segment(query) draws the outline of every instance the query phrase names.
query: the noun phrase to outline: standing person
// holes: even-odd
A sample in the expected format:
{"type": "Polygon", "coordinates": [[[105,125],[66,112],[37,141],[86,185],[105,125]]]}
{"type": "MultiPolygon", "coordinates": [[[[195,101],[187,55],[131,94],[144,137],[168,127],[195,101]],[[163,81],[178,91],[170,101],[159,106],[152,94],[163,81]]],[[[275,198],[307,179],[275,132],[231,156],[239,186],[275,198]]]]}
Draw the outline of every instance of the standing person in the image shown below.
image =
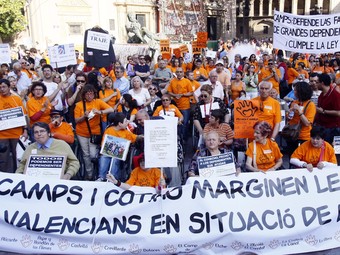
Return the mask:
{"type": "Polygon", "coordinates": [[[166,62],[165,60],[161,60],[158,62],[158,66],[159,66],[155,71],[155,73],[153,77],[153,83],[157,85],[159,89],[164,89],[169,83],[173,76],[171,71],[170,69],[166,67],[166,62]]]}
{"type": "Polygon", "coordinates": [[[39,155],[66,155],[66,167],[61,179],[70,180],[78,172],[80,165],[78,160],[74,154],[70,146],[64,141],[52,138],[50,129],[48,124],[39,122],[37,122],[32,126],[34,137],[36,142],[28,146],[24,153],[21,161],[16,173],[24,173],[25,166],[27,161],[32,154],[39,155]]]}
{"type": "Polygon", "coordinates": [[[76,134],[83,153],[86,171],[86,180],[92,180],[94,176],[93,170],[93,166],[91,160],[92,159],[96,158],[98,144],[91,143],[91,135],[101,135],[100,122],[100,115],[107,114],[114,111],[111,107],[100,99],[96,99],[95,96],[97,92],[92,84],[86,84],[82,90],[82,101],[77,103],[75,109],[74,114],[76,125],[76,134]]]}
{"type": "MultiPolygon", "coordinates": [[[[17,167],[16,147],[19,139],[22,135],[26,140],[28,137],[28,133],[27,124],[13,128],[5,129],[0,131],[0,145],[7,148],[5,151],[0,153],[0,171],[5,172],[14,173],[17,167]]],[[[27,112],[20,97],[12,94],[10,90],[10,82],[6,79],[0,79],[0,110],[7,110],[18,107],[21,107],[23,113],[26,117],[27,112]]]]}
{"type": "Polygon", "coordinates": [[[235,78],[236,79],[232,80],[230,89],[231,101],[231,102],[238,98],[240,96],[240,92],[243,90],[244,91],[246,90],[246,86],[244,82],[243,83],[242,78],[243,74],[242,71],[237,70],[236,73],[235,78]]]}
{"type": "Polygon", "coordinates": [[[261,70],[262,74],[262,81],[267,81],[271,83],[273,87],[277,89],[277,91],[280,91],[279,85],[281,74],[280,70],[275,67],[275,64],[273,60],[269,58],[268,62],[268,66],[264,68],[261,70]]]}
{"type": "Polygon", "coordinates": [[[127,93],[128,93],[130,87],[130,83],[128,79],[124,77],[125,68],[122,66],[118,66],[120,67],[115,68],[115,71],[116,79],[114,83],[114,88],[119,90],[122,96],[123,95],[127,93]]]}
{"type": "Polygon", "coordinates": [[[197,59],[193,62],[195,63],[195,67],[193,71],[194,75],[194,79],[201,83],[207,80],[208,80],[208,74],[204,67],[202,65],[202,61],[201,59],[197,59]]]}
{"type": "Polygon", "coordinates": [[[184,139],[188,139],[188,130],[190,115],[190,98],[193,94],[192,86],[190,81],[188,79],[184,78],[184,73],[183,68],[179,67],[176,71],[176,75],[177,77],[172,79],[168,88],[168,93],[172,96],[173,96],[178,108],[181,112],[183,115],[183,132],[182,134],[184,139]]]}
{"type": "Polygon", "coordinates": [[[279,130],[281,119],[281,114],[280,103],[276,100],[271,97],[270,96],[270,92],[272,88],[273,88],[271,83],[269,82],[263,81],[259,84],[260,96],[256,97],[251,100],[257,100],[259,103],[259,109],[260,107],[259,116],[259,120],[268,122],[272,129],[271,136],[271,138],[274,142],[279,130]]]}
{"type": "Polygon", "coordinates": [[[228,93],[231,83],[231,78],[230,71],[224,67],[224,64],[222,60],[218,60],[215,64],[216,67],[216,71],[218,76],[218,80],[222,85],[224,89],[224,101],[227,102],[229,101],[229,97],[228,93]]]}
{"type": "Polygon", "coordinates": [[[246,167],[249,171],[258,172],[275,171],[282,166],[282,158],[283,156],[279,148],[277,143],[267,137],[270,137],[273,130],[269,124],[265,121],[257,121],[254,126],[254,142],[250,143],[246,152],[247,159],[246,160],[246,167]]]}
{"type": "Polygon", "coordinates": [[[340,94],[331,83],[331,79],[329,75],[325,74],[319,74],[318,77],[319,78],[318,87],[322,92],[318,98],[318,105],[316,109],[315,124],[321,126],[325,128],[325,139],[328,143],[332,144],[334,136],[340,136],[340,94]]]}
{"type": "Polygon", "coordinates": [[[295,84],[294,91],[297,100],[293,101],[290,106],[290,112],[293,112],[294,114],[289,121],[290,125],[301,123],[301,131],[297,141],[293,141],[290,140],[286,143],[290,145],[288,147],[290,156],[298,146],[304,142],[310,139],[310,133],[316,112],[316,108],[314,104],[311,100],[312,90],[309,84],[305,82],[299,82],[295,84]]]}
{"type": "Polygon", "coordinates": [[[319,82],[319,78],[317,73],[311,73],[309,79],[309,83],[311,87],[313,92],[312,95],[311,100],[317,107],[318,105],[318,98],[320,95],[322,91],[320,90],[319,89],[319,85],[318,87],[319,82]]]}
{"type": "Polygon", "coordinates": [[[27,75],[26,73],[22,72],[22,68],[20,63],[19,62],[15,62],[13,65],[13,71],[8,74],[8,76],[12,76],[16,77],[17,81],[17,87],[19,95],[22,91],[28,91],[31,85],[31,81],[27,75]]]}
{"type": "Polygon", "coordinates": [[[253,64],[250,64],[244,75],[243,80],[246,86],[246,90],[245,90],[250,99],[251,99],[258,96],[258,86],[259,82],[258,79],[258,75],[255,71],[255,67],[256,68],[253,64]]]}

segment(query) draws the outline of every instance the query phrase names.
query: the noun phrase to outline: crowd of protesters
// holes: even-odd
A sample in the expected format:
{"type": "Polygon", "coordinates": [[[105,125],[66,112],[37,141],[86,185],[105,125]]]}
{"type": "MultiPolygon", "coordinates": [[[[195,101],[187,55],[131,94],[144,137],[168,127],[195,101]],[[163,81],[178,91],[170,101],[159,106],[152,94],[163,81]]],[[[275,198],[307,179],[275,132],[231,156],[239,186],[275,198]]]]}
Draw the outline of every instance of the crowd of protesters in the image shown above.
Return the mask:
{"type": "MultiPolygon", "coordinates": [[[[81,148],[86,170],[86,180],[104,180],[109,164],[105,158],[95,161],[98,156],[99,141],[92,141],[97,135],[99,139],[104,132],[110,132],[137,144],[143,144],[143,123],[145,119],[177,117],[179,130],[180,143],[186,151],[189,136],[198,136],[197,151],[187,171],[189,176],[198,175],[197,169],[193,168],[197,155],[209,156],[212,150],[216,154],[230,151],[243,150],[247,158],[245,166],[236,166],[243,171],[274,171],[282,168],[282,152],[288,151],[293,168],[300,167],[309,169],[337,164],[332,144],[335,136],[340,136],[340,51],[333,54],[306,54],[294,53],[286,55],[280,50],[254,46],[257,53],[246,57],[239,51],[233,59],[228,59],[228,52],[236,46],[233,42],[221,43],[215,58],[205,57],[204,53],[192,56],[191,60],[186,62],[184,57],[165,59],[160,55],[154,63],[149,55],[133,55],[128,57],[126,66],[118,60],[110,66],[97,69],[89,67],[78,68],[82,61],[77,51],[77,64],[57,69],[51,66],[48,59],[40,57],[36,50],[32,49],[24,56],[10,64],[2,64],[0,74],[0,111],[21,106],[25,115],[27,113],[27,125],[0,131],[0,143],[7,148],[6,152],[0,154],[0,167],[1,171],[14,173],[18,167],[17,162],[16,147],[19,139],[36,141],[40,134],[34,127],[45,128],[51,139],[60,139],[73,148],[75,143],[81,148]],[[234,138],[233,127],[233,104],[236,99],[258,100],[260,107],[259,121],[254,127],[254,141],[250,140],[245,145],[242,140],[234,138]],[[292,141],[286,140],[287,147],[277,143],[280,134],[281,110],[286,111],[287,123],[303,123],[299,139],[292,141]],[[208,143],[217,138],[215,132],[219,138],[217,147],[208,143]],[[100,177],[94,170],[94,164],[99,164],[100,177]],[[313,147],[313,153],[308,153],[313,147]],[[254,149],[257,154],[254,158],[254,149]]],[[[121,162],[115,162],[109,179],[116,184],[126,180],[119,172],[121,168],[121,162]]],[[[143,153],[143,145],[139,145],[139,152],[143,153]]],[[[73,169],[71,177],[76,174],[73,169]]]]}

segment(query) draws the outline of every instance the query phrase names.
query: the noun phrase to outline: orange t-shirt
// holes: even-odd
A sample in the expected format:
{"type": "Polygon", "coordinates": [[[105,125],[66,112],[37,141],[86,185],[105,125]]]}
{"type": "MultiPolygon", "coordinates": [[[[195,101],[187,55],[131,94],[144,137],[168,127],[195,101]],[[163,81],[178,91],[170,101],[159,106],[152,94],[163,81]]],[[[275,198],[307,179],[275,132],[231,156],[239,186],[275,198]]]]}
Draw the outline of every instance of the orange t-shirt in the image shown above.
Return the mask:
{"type": "MultiPolygon", "coordinates": [[[[316,114],[316,107],[314,103],[312,102],[310,102],[304,114],[305,116],[311,124],[310,126],[306,126],[302,124],[300,134],[298,139],[303,140],[309,140],[310,138],[310,130],[312,129],[312,125],[316,114]]],[[[301,122],[301,118],[299,115],[297,111],[296,110],[293,117],[289,122],[290,125],[297,124],[300,120],[301,122]]],[[[302,111],[304,110],[308,102],[309,101],[305,101],[300,107],[302,107],[302,111]]],[[[290,108],[295,104],[299,104],[299,101],[295,100],[296,101],[293,101],[290,108]]]]}
{"type": "MultiPolygon", "coordinates": [[[[105,102],[112,107],[114,107],[119,101],[121,97],[120,91],[117,89],[104,89],[99,91],[99,99],[103,99],[113,94],[114,93],[116,93],[115,97],[114,95],[108,102],[105,102]]],[[[107,114],[104,114],[102,117],[102,121],[106,122],[107,120],[107,114]]]]}
{"type": "Polygon", "coordinates": [[[240,91],[245,90],[245,85],[241,80],[237,85],[234,79],[231,83],[231,94],[232,100],[234,100],[239,97],[240,93],[240,91]]]}
{"type": "Polygon", "coordinates": [[[60,139],[58,140],[63,140],[69,144],[73,144],[74,142],[74,133],[71,124],[64,122],[63,121],[59,127],[55,127],[52,123],[49,124],[52,135],[53,133],[53,138],[60,139]]]}
{"type": "MultiPolygon", "coordinates": [[[[176,94],[184,94],[189,92],[193,92],[192,86],[190,80],[183,78],[180,80],[179,80],[176,78],[175,78],[170,81],[170,84],[167,91],[176,94]]],[[[175,101],[177,105],[178,109],[183,110],[190,109],[190,97],[183,97],[182,95],[182,97],[178,99],[174,98],[175,101]]]]}
{"type": "MultiPolygon", "coordinates": [[[[258,143],[256,143],[256,160],[257,168],[266,171],[274,166],[279,159],[283,157],[283,156],[276,142],[269,140],[271,139],[266,139],[266,143],[265,145],[258,143]]],[[[254,144],[254,142],[250,142],[246,154],[249,157],[253,158],[254,144]]]]}
{"type": "Polygon", "coordinates": [[[175,105],[170,104],[169,107],[165,108],[164,109],[162,105],[160,106],[158,106],[153,114],[153,116],[166,116],[182,118],[183,116],[181,112],[179,110],[175,105]]]}
{"type": "MultiPolygon", "coordinates": [[[[117,130],[112,126],[105,130],[104,134],[105,136],[105,134],[121,138],[131,141],[133,144],[136,141],[137,137],[137,135],[127,130],[123,129],[117,130]]],[[[104,135],[103,137],[104,140],[104,135]]]]}
{"type": "Polygon", "coordinates": [[[201,67],[201,68],[193,70],[194,77],[195,79],[201,75],[203,75],[208,78],[208,74],[205,68],[201,67]]]}
{"type": "MultiPolygon", "coordinates": [[[[268,69],[270,68],[264,68],[261,70],[262,76],[262,80],[271,75],[273,73],[268,69]]],[[[272,77],[268,80],[267,81],[272,83],[273,87],[274,88],[278,91],[280,91],[279,88],[279,82],[275,80],[274,76],[272,77]]],[[[275,68],[275,71],[280,78],[281,74],[281,73],[279,69],[275,68]]]]}
{"type": "MultiPolygon", "coordinates": [[[[15,95],[5,96],[1,96],[0,94],[0,110],[5,110],[17,107],[21,107],[23,111],[24,115],[28,114],[27,113],[26,109],[23,104],[21,98],[15,95]]],[[[23,127],[21,126],[9,129],[1,130],[0,133],[0,139],[17,139],[22,135],[23,131],[23,127]]]]}
{"type": "Polygon", "coordinates": [[[139,167],[136,167],[136,168],[132,170],[130,177],[126,183],[132,186],[152,187],[157,187],[159,183],[161,175],[161,172],[159,168],[151,168],[147,170],[144,170],[139,167]]]}
{"type": "Polygon", "coordinates": [[[39,119],[34,121],[34,120],[31,119],[32,116],[43,108],[43,104],[47,101],[49,100],[48,97],[45,96],[39,99],[35,99],[34,97],[29,98],[28,102],[27,100],[27,105],[28,115],[30,118],[30,126],[37,122],[43,122],[49,124],[50,120],[50,116],[49,116],[51,108],[52,108],[50,102],[49,102],[47,107],[45,111],[39,119]]]}
{"type": "Polygon", "coordinates": [[[287,80],[288,84],[292,84],[295,79],[299,76],[299,73],[293,68],[287,68],[287,78],[288,76],[287,80]]]}
{"type": "MultiPolygon", "coordinates": [[[[87,111],[91,111],[92,109],[103,110],[110,108],[110,106],[101,100],[99,99],[94,99],[90,102],[86,102],[86,109],[87,111]]],[[[92,119],[89,120],[89,124],[91,129],[91,133],[95,135],[99,135],[101,133],[100,124],[100,117],[99,115],[95,115],[92,119]]],[[[76,134],[85,137],[89,138],[90,136],[89,130],[86,122],[85,120],[76,124],[76,134]]],[[[77,103],[75,107],[74,114],[75,119],[83,116],[85,112],[84,109],[83,105],[83,101],[81,101],[77,103]]]]}
{"type": "Polygon", "coordinates": [[[276,100],[270,97],[263,101],[259,98],[261,97],[257,97],[252,99],[253,100],[258,100],[259,102],[260,109],[259,114],[259,121],[264,121],[268,122],[271,126],[273,129],[276,123],[277,124],[281,122],[281,112],[280,103],[276,100]]]}
{"type": "MultiPolygon", "coordinates": [[[[191,80],[193,81],[190,81],[192,85],[193,92],[195,91],[201,86],[199,82],[195,80],[191,80]]],[[[197,102],[194,96],[191,96],[190,99],[190,103],[192,104],[196,104],[197,102]]]]}
{"type": "MultiPolygon", "coordinates": [[[[320,160],[321,148],[316,148],[312,145],[310,140],[309,140],[300,145],[294,152],[291,157],[292,158],[296,158],[300,160],[300,161],[304,161],[308,164],[312,164],[315,168],[316,167],[320,160]]],[[[329,144],[330,143],[324,142],[324,146],[325,146],[323,159],[320,161],[324,161],[332,163],[337,164],[337,160],[335,155],[334,148],[329,144]]]]}
{"type": "Polygon", "coordinates": [[[309,75],[307,71],[303,69],[302,69],[297,72],[301,75],[304,75],[305,79],[309,79],[309,75]]]}

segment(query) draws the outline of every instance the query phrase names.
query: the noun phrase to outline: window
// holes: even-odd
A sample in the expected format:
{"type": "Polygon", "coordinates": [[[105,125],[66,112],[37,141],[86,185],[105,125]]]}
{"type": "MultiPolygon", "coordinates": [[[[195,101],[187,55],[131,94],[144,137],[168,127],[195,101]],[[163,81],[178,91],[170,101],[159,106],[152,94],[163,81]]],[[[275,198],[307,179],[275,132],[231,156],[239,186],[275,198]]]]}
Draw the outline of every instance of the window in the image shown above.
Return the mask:
{"type": "Polygon", "coordinates": [[[115,30],[115,20],[113,19],[109,19],[109,29],[111,30],[115,30]]]}
{"type": "Polygon", "coordinates": [[[78,35],[82,34],[82,24],[80,23],[71,23],[73,24],[69,24],[69,31],[70,35],[78,35]]]}
{"type": "Polygon", "coordinates": [[[263,26],[263,34],[268,34],[269,32],[269,27],[267,26],[263,26]]]}
{"type": "Polygon", "coordinates": [[[137,20],[141,25],[141,27],[146,27],[146,15],[144,14],[136,14],[136,18],[137,20]]]}

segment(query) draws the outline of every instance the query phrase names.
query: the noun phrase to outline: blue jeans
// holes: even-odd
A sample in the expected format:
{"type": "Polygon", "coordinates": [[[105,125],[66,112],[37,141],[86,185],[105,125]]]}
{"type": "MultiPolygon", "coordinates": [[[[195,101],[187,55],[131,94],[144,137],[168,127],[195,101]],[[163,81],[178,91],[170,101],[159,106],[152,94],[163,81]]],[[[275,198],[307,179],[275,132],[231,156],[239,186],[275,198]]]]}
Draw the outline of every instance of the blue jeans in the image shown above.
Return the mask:
{"type": "Polygon", "coordinates": [[[122,175],[121,172],[122,166],[124,162],[120,160],[106,156],[104,156],[102,155],[99,160],[99,177],[106,179],[106,173],[107,175],[110,170],[110,172],[117,180],[121,180],[122,175]],[[109,169],[111,164],[111,158],[112,160],[112,164],[111,169],[109,169]]]}
{"type": "Polygon", "coordinates": [[[183,128],[181,134],[184,140],[187,140],[189,137],[188,133],[189,127],[190,113],[190,109],[185,109],[187,110],[180,110],[181,114],[182,112],[183,118],[183,128]]]}

